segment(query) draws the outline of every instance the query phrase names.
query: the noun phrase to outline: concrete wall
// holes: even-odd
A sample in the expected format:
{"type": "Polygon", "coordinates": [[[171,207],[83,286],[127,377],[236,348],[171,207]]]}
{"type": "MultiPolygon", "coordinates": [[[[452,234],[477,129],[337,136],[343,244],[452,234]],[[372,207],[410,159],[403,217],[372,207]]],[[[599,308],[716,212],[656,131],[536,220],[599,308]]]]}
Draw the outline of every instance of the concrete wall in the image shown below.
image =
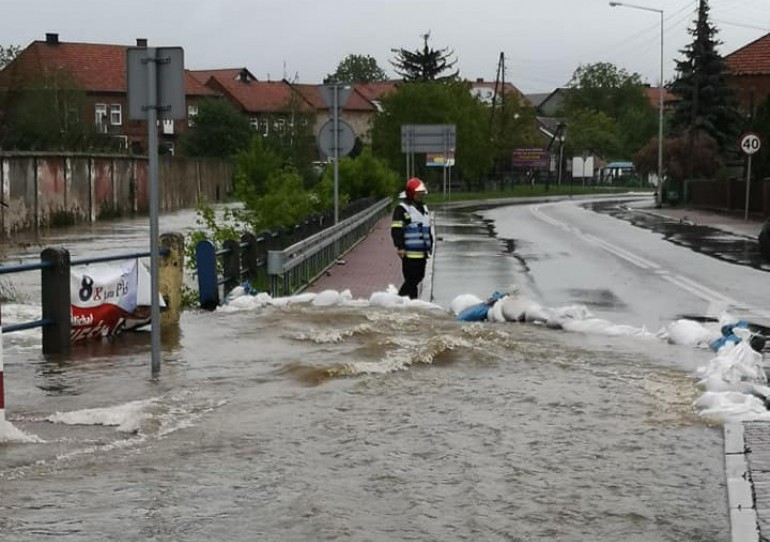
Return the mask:
{"type": "MultiPolygon", "coordinates": [[[[7,237],[17,232],[55,225],[97,221],[101,218],[109,218],[149,212],[149,185],[148,162],[146,157],[119,155],[97,155],[37,153],[0,153],[0,193],[5,206],[0,206],[0,237],[7,237]]],[[[212,202],[219,201],[232,190],[232,164],[221,160],[182,158],[162,156],[159,162],[159,204],[161,211],[169,211],[196,206],[199,196],[212,202]]]]}

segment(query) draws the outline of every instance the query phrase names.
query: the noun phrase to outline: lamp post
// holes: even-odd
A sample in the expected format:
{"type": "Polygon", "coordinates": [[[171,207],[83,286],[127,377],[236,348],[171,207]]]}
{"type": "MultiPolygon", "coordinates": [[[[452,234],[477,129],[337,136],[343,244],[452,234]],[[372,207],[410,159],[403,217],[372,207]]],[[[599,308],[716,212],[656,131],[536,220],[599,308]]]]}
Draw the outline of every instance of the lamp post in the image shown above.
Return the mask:
{"type": "Polygon", "coordinates": [[[658,129],[658,194],[662,197],[663,181],[663,113],[664,109],[663,100],[663,95],[664,45],[664,10],[620,2],[612,1],[608,3],[612,7],[624,7],[659,13],[660,17],[660,68],[659,95],[659,101],[658,106],[659,110],[658,129]]]}

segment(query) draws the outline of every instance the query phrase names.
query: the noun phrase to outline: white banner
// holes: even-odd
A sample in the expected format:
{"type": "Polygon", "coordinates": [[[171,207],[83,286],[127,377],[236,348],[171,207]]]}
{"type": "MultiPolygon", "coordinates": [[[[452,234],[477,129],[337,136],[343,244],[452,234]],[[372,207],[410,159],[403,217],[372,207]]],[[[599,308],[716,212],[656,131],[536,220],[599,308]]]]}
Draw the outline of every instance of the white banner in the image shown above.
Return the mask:
{"type": "Polygon", "coordinates": [[[108,264],[94,264],[71,268],[71,340],[75,341],[117,334],[124,328],[127,319],[137,318],[139,282],[139,268],[147,274],[146,270],[135,259],[112,262],[108,264]]]}

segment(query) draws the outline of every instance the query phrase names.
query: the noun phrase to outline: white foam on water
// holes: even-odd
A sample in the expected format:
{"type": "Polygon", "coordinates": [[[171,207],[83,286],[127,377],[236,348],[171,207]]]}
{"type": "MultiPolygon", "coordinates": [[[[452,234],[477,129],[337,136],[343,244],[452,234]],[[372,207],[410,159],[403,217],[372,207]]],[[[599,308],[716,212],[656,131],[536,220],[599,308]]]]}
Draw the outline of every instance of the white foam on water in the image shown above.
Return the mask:
{"type": "Polygon", "coordinates": [[[17,428],[11,423],[6,420],[0,420],[0,443],[43,443],[44,441],[38,437],[27,433],[17,428]]]}
{"type": "Polygon", "coordinates": [[[347,363],[340,373],[350,376],[365,374],[386,374],[405,370],[416,364],[432,364],[437,356],[446,351],[450,351],[460,347],[472,347],[471,342],[461,337],[442,335],[431,337],[427,343],[417,343],[403,346],[387,352],[384,358],[376,361],[364,361],[347,363]]]}
{"type": "MultiPolygon", "coordinates": [[[[501,298],[491,304],[486,318],[493,323],[516,322],[529,322],[541,324],[571,332],[618,337],[632,337],[665,341],[670,344],[706,349],[721,333],[721,325],[739,320],[728,314],[723,314],[719,323],[705,324],[687,319],[678,319],[656,332],[595,317],[584,305],[572,305],[554,308],[545,307],[519,294],[515,287],[501,298]]],[[[752,351],[747,339],[737,344],[727,343],[709,363],[696,371],[697,386],[704,391],[693,407],[705,417],[721,421],[770,419],[770,413],[764,403],[770,404],[770,392],[762,363],[762,354],[752,351]]],[[[462,294],[455,297],[447,309],[435,304],[399,296],[395,287],[390,285],[385,291],[373,293],[368,299],[354,299],[349,290],[328,290],[318,293],[272,299],[269,295],[263,293],[255,296],[243,292],[219,309],[225,311],[252,310],[268,306],[284,306],[296,303],[308,303],[318,307],[341,306],[436,310],[456,315],[486,301],[473,294],[462,294]]],[[[403,370],[416,363],[431,363],[439,352],[461,345],[442,340],[437,343],[424,345],[421,351],[402,349],[390,352],[383,360],[354,362],[345,365],[342,372],[349,375],[387,373],[403,370]]],[[[357,332],[353,330],[326,332],[315,330],[302,337],[320,343],[341,341],[357,332]]]]}
{"type": "Polygon", "coordinates": [[[361,334],[371,333],[374,329],[373,325],[366,324],[362,324],[350,328],[341,330],[313,328],[305,332],[299,333],[294,337],[298,340],[310,341],[319,344],[341,343],[344,339],[361,334]]]}
{"type": "Polygon", "coordinates": [[[70,425],[92,425],[115,426],[118,431],[130,433],[138,432],[142,423],[148,419],[150,414],[146,412],[147,407],[155,403],[157,399],[150,399],[136,401],[109,407],[86,409],[68,412],[56,412],[45,419],[52,423],[58,423],[70,425]]]}

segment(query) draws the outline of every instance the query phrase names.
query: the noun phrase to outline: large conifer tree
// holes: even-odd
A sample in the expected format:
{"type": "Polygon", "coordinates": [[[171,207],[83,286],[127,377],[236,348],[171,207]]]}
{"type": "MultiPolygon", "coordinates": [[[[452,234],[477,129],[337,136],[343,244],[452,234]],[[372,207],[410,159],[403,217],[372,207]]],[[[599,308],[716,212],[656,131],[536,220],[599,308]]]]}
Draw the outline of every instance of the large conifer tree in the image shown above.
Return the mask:
{"type": "Polygon", "coordinates": [[[454,53],[448,48],[434,50],[428,46],[429,33],[422,36],[424,40],[423,50],[409,51],[403,48],[391,50],[396,54],[395,59],[390,61],[396,72],[407,82],[421,81],[419,82],[453,80],[457,78],[459,71],[455,71],[448,75],[441,75],[454,67],[457,61],[449,59],[454,53]]]}
{"type": "Polygon", "coordinates": [[[709,8],[707,0],[700,0],[694,28],[689,29],[694,41],[680,51],[686,58],[677,61],[677,77],[669,89],[680,99],[676,103],[671,121],[672,127],[675,133],[704,131],[713,137],[723,151],[733,145],[739,126],[739,118],[734,91],[725,83],[726,65],[722,56],[716,51],[721,42],[716,39],[717,30],[709,21],[709,8]]]}

